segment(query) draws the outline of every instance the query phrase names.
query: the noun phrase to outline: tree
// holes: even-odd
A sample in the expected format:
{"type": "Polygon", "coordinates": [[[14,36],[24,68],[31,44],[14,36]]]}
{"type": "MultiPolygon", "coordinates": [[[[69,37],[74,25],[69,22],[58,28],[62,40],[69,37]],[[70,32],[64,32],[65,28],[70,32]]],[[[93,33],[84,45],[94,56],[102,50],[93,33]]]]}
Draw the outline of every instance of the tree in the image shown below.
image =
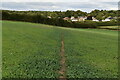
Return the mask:
{"type": "Polygon", "coordinates": [[[103,19],[104,14],[103,13],[99,13],[96,17],[96,19],[98,19],[100,21],[104,20],[103,19]]]}

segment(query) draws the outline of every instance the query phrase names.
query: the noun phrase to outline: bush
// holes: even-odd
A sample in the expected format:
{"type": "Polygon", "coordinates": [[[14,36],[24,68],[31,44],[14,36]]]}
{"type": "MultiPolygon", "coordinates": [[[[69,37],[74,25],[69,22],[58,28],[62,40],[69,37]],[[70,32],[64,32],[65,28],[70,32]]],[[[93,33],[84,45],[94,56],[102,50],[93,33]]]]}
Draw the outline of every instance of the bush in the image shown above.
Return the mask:
{"type": "Polygon", "coordinates": [[[118,25],[118,21],[109,21],[105,22],[99,21],[101,22],[96,22],[98,26],[117,26],[118,25]]]}
{"type": "Polygon", "coordinates": [[[81,22],[75,22],[75,24],[74,28],[97,28],[97,26],[96,22],[90,21],[85,21],[81,22]]]}

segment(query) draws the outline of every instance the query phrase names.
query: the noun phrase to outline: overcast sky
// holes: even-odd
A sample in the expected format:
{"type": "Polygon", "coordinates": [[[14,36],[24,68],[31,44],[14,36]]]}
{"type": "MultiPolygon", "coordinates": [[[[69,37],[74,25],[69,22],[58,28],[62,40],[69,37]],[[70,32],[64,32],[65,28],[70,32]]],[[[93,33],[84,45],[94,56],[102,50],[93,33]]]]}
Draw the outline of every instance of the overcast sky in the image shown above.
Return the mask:
{"type": "Polygon", "coordinates": [[[9,0],[9,3],[8,0],[2,0],[2,4],[1,9],[12,10],[32,10],[47,11],[58,11],[73,10],[81,10],[87,12],[89,12],[95,9],[106,10],[117,10],[118,8],[118,1],[120,0],[9,0]]]}

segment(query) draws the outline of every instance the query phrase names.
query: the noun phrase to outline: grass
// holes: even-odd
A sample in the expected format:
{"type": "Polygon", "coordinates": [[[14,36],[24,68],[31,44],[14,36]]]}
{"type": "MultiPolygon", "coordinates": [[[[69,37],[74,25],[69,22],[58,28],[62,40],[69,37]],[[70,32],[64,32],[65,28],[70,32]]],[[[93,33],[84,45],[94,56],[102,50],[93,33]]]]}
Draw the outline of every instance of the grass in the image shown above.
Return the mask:
{"type": "Polygon", "coordinates": [[[67,59],[67,76],[70,78],[104,78],[116,78],[118,74],[117,75],[118,67],[118,41],[117,32],[113,31],[108,31],[108,33],[105,29],[104,31],[100,30],[95,30],[79,31],[74,30],[68,31],[65,30],[64,34],[66,34],[65,37],[65,51],[67,59]]]}
{"type": "Polygon", "coordinates": [[[17,22],[3,21],[3,58],[3,70],[2,68],[3,73],[3,77],[12,78],[49,78],[54,78],[58,77],[58,73],[57,72],[59,69],[59,57],[58,53],[60,53],[59,49],[60,45],[59,43],[60,39],[58,34],[57,34],[56,30],[50,27],[46,27],[45,25],[40,24],[40,25],[28,23],[17,22]],[[55,36],[57,37],[54,37],[55,36]]]}
{"type": "Polygon", "coordinates": [[[80,29],[64,28],[40,24],[29,23],[21,22],[3,21],[3,50],[2,59],[3,57],[3,67],[2,69],[4,78],[58,78],[60,74],[58,72],[60,68],[60,51],[61,43],[60,45],[61,39],[61,33],[64,34],[65,51],[67,72],[66,71],[67,78],[116,78],[118,74],[117,75],[118,69],[118,31],[107,30],[95,29],[80,29]]]}
{"type": "Polygon", "coordinates": [[[105,28],[108,29],[120,29],[120,27],[118,26],[101,26],[98,28],[105,29],[105,28]]]}
{"type": "Polygon", "coordinates": [[[0,20],[0,79],[2,79],[2,22],[0,20]]]}

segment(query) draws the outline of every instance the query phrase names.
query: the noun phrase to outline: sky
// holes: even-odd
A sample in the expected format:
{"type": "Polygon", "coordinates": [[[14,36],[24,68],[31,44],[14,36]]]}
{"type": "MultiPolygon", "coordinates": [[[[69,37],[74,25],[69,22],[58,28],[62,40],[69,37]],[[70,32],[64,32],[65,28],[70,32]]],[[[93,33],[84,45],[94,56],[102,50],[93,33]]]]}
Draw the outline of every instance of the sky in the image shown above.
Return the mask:
{"type": "Polygon", "coordinates": [[[19,11],[24,10],[24,11],[27,10],[27,11],[30,10],[45,11],[59,11],[74,10],[80,10],[86,12],[90,12],[95,9],[104,10],[117,10],[118,8],[118,4],[119,0],[9,0],[9,3],[8,0],[2,0],[2,1],[1,5],[2,4],[0,7],[1,9],[10,10],[21,10],[19,11]]]}

